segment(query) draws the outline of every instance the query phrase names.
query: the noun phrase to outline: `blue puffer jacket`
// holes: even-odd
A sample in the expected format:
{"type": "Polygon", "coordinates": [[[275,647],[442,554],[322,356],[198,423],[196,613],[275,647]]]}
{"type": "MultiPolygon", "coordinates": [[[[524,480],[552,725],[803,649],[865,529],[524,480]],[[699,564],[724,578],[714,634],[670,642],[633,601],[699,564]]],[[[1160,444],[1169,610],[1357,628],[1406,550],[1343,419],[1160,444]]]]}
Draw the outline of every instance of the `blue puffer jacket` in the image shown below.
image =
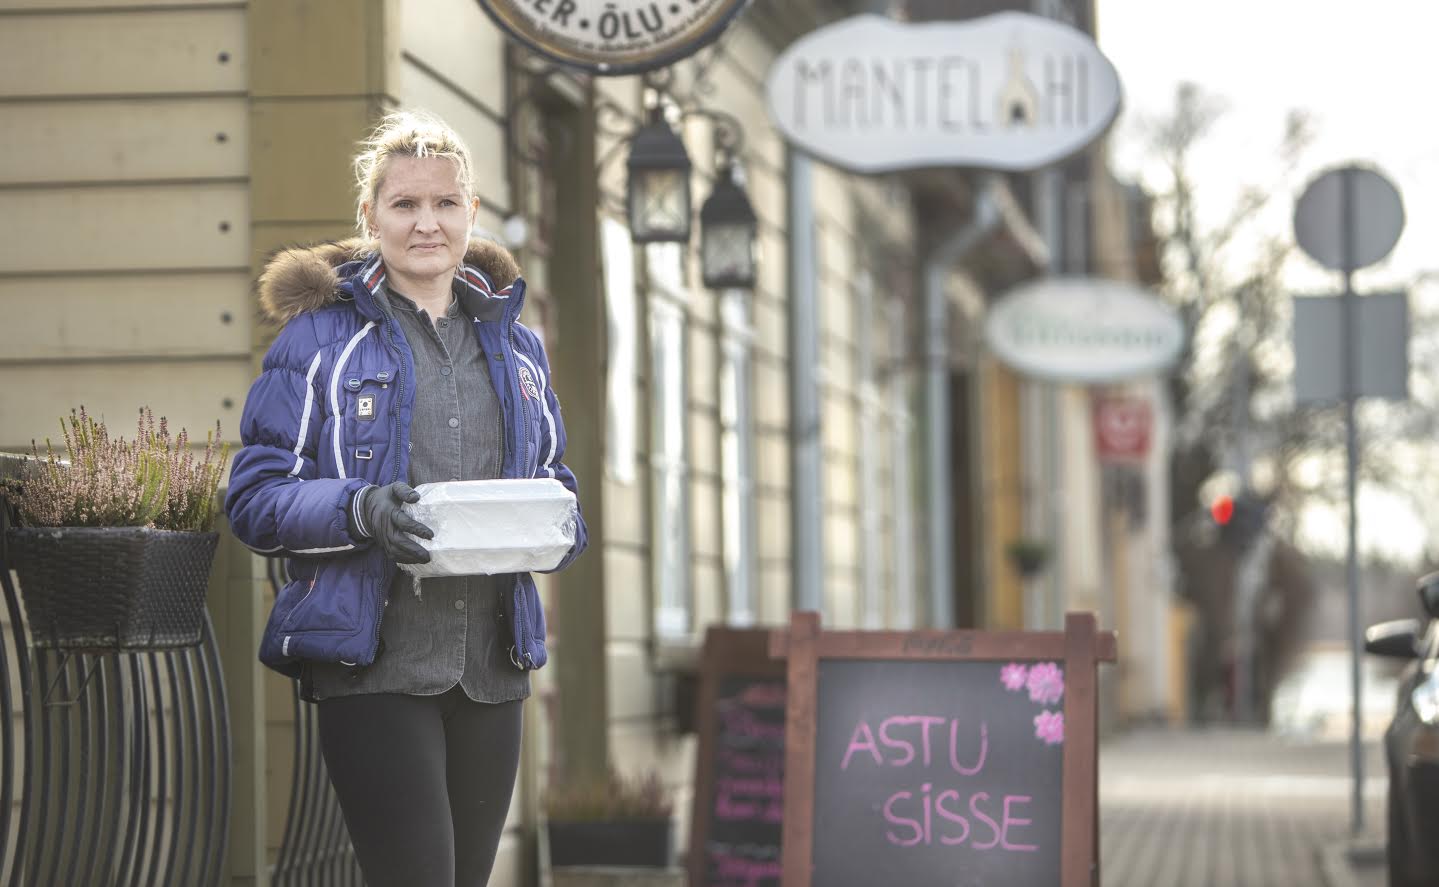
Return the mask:
{"type": "MultiPolygon", "coordinates": [[[[347,512],[358,489],[407,479],[410,423],[414,398],[412,352],[399,326],[380,305],[376,294],[386,271],[377,254],[363,254],[358,240],[282,252],[271,261],[260,281],[261,308],[284,326],[264,359],[262,373],[250,389],[241,420],[242,447],[235,456],[225,504],[235,536],[259,554],[286,557],[288,581],[276,600],[258,652],[263,663],[287,675],[299,676],[303,659],[366,666],[376,657],[387,592],[398,568],[380,547],[350,534],[347,512]]],[[[525,286],[509,253],[489,242],[474,242],[456,278],[456,290],[482,347],[504,415],[506,438],[504,478],[553,477],[575,493],[575,476],[563,463],[565,434],[545,352],[537,336],[518,322],[525,286]]],[[[537,669],[547,662],[545,620],[533,580],[528,573],[515,575],[507,616],[514,643],[510,659],[521,669],[537,669]]],[[[588,536],[581,516],[575,545],[559,566],[565,566],[584,549],[588,536]]]]}

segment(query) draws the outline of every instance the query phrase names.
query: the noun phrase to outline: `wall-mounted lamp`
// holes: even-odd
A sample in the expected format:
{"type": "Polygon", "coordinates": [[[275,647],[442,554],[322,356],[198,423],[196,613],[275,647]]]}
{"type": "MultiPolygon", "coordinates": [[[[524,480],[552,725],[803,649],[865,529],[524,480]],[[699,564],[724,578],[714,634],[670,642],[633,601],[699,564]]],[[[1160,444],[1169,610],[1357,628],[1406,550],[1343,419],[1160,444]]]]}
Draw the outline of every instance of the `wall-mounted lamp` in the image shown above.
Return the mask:
{"type": "Polygon", "coordinates": [[[665,121],[661,104],[650,109],[648,122],[638,130],[630,140],[630,152],[628,160],[627,215],[632,240],[637,243],[688,242],[690,233],[691,205],[689,181],[692,166],[683,142],[665,121]]]}
{"type": "Polygon", "coordinates": [[[745,192],[737,180],[733,162],[727,159],[719,168],[714,189],[700,210],[701,236],[701,276],[705,286],[714,289],[736,288],[753,289],[756,281],[755,245],[757,218],[745,192]]]}

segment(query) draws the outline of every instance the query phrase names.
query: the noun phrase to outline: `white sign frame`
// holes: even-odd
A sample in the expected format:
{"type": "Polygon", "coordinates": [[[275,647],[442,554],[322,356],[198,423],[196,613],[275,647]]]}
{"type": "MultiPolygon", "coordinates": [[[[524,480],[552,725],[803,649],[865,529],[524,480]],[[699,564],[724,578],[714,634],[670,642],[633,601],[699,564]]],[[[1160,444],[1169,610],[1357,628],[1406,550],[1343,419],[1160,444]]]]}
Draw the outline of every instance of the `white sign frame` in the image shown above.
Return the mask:
{"type": "Polygon", "coordinates": [[[1007,365],[1028,376],[1060,382],[1095,384],[1120,382],[1157,374],[1172,366],[1183,350],[1187,335],[1178,312],[1145,289],[1124,282],[1083,277],[1051,277],[1035,281],[1008,292],[987,312],[983,334],[991,352],[1007,365]]]}
{"type": "Polygon", "coordinates": [[[880,173],[912,168],[970,166],[1009,171],[1032,171],[1072,155],[1097,139],[1114,123],[1123,101],[1118,73],[1089,36],[1069,25],[1026,13],[1003,12],[972,20],[910,24],[871,14],[855,16],[810,33],[787,48],[774,63],[765,82],[771,119],[794,146],[826,162],[859,173],[880,173]]]}

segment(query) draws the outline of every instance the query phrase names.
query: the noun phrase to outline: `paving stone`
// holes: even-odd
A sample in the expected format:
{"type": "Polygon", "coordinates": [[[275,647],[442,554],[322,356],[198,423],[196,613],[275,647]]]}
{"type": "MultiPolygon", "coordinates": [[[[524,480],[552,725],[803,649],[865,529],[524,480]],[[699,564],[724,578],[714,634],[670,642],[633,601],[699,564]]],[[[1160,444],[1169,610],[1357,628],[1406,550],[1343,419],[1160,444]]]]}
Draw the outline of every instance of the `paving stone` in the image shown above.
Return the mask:
{"type": "MultiPolygon", "coordinates": [[[[1341,742],[1312,742],[1283,738],[1259,730],[1217,729],[1149,730],[1110,737],[1101,743],[1101,870],[1103,887],[1311,887],[1326,884],[1321,854],[1328,848],[1350,843],[1352,779],[1348,746],[1341,742]]],[[[1378,741],[1366,742],[1365,825],[1381,828],[1385,787],[1378,741]]]]}

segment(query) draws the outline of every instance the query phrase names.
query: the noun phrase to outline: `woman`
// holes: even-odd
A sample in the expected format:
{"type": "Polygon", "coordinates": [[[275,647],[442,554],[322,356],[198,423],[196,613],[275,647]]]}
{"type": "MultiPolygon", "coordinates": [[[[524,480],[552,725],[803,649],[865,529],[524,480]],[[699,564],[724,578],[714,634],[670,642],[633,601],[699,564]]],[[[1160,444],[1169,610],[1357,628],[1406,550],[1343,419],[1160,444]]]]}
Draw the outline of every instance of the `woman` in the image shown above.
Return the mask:
{"type": "MultiPolygon", "coordinates": [[[[411,536],[431,538],[432,532],[400,509],[419,498],[411,484],[468,479],[552,477],[575,492],[575,478],[562,461],[565,435],[546,357],[538,337],[517,322],[525,290],[512,257],[494,244],[470,241],[477,206],[469,151],[450,127],[430,117],[404,112],[384,119],[355,159],[361,239],[281,252],[259,279],[265,314],[284,324],[246,401],[226,505],[235,535],[257,552],[286,558],[289,581],[277,598],[259,650],[263,663],[301,681],[304,698],[317,702],[322,751],[369,887],[486,884],[493,863],[518,769],[522,702],[529,692],[529,671],[545,665],[545,620],[529,574],[432,578],[417,584],[395,564],[425,562],[429,555],[411,536]]],[[[586,535],[583,519],[562,568],[584,549],[586,535]]]]}

